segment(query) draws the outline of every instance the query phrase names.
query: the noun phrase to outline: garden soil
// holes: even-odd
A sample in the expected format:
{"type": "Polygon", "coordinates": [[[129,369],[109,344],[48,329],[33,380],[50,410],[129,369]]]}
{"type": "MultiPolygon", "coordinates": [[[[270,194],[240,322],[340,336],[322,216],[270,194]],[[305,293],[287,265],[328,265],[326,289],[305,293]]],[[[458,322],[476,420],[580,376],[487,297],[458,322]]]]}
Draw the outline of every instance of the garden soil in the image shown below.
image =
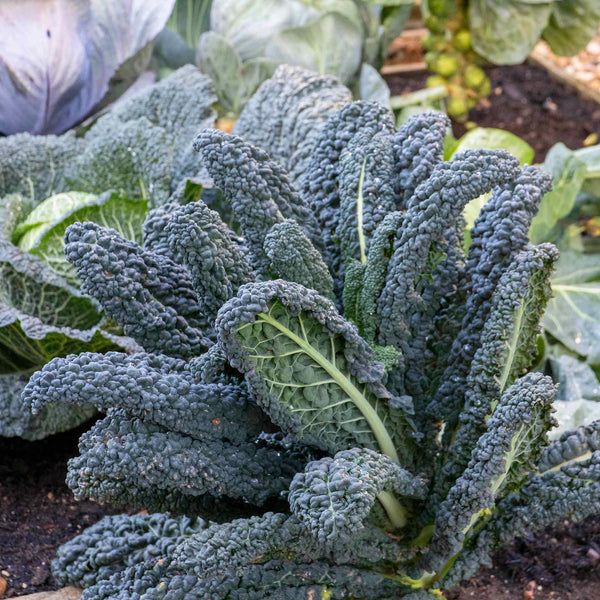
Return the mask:
{"type": "MultiPolygon", "coordinates": [[[[67,459],[77,454],[78,435],[90,427],[89,423],[76,430],[33,443],[17,439],[0,439],[0,597],[8,598],[56,588],[50,573],[50,564],[57,547],[106,515],[119,511],[90,502],[76,502],[64,482],[67,459]]],[[[542,534],[518,540],[495,554],[493,569],[483,568],[475,578],[447,594],[448,600],[600,600],[600,516],[575,524],[564,522],[542,534]]],[[[536,161],[542,161],[548,149],[557,141],[562,141],[571,148],[579,148],[590,134],[600,134],[600,105],[578,98],[576,93],[551,79],[543,69],[530,65],[491,69],[489,73],[494,89],[488,105],[472,112],[470,118],[479,125],[508,129],[528,141],[536,150],[536,161]]],[[[415,90],[422,86],[427,75],[390,76],[388,80],[394,94],[415,90]]],[[[454,124],[456,136],[464,132],[464,125],[454,124]]]]}
{"type": "MultiPolygon", "coordinates": [[[[469,120],[483,127],[493,127],[507,130],[526,140],[535,149],[535,162],[543,162],[547,152],[554,143],[561,141],[572,149],[580,148],[592,134],[597,134],[600,142],[600,106],[595,101],[582,99],[576,91],[551,78],[546,70],[535,65],[524,64],[519,66],[489,68],[488,73],[492,86],[492,95],[469,113],[469,120]]],[[[393,96],[421,89],[425,84],[427,73],[408,74],[386,76],[393,96]]],[[[455,137],[465,134],[464,124],[453,123],[455,137]]]]}

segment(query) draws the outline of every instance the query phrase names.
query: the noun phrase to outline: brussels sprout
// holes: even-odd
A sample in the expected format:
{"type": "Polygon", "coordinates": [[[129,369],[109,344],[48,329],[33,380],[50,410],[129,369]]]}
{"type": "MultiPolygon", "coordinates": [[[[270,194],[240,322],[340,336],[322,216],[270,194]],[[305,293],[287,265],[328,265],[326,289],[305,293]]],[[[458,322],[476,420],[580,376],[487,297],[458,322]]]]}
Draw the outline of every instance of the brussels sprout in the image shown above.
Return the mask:
{"type": "Polygon", "coordinates": [[[475,89],[479,89],[486,79],[485,72],[480,68],[475,65],[470,64],[465,70],[464,77],[465,84],[468,88],[475,89]]]}
{"type": "Polygon", "coordinates": [[[435,62],[433,66],[433,70],[437,73],[443,77],[450,77],[455,74],[458,69],[458,64],[457,59],[453,57],[448,55],[441,55],[435,62]]]}
{"type": "Polygon", "coordinates": [[[466,116],[467,112],[468,114],[469,107],[466,99],[458,96],[455,96],[448,99],[446,106],[446,108],[448,115],[455,119],[460,119],[466,116]]]}
{"type": "Polygon", "coordinates": [[[458,50],[463,51],[469,50],[471,47],[471,35],[468,29],[459,29],[455,34],[453,38],[452,43],[453,47],[458,50]]]}
{"type": "Polygon", "coordinates": [[[445,78],[439,75],[432,75],[427,78],[426,83],[426,87],[431,88],[440,86],[444,86],[448,83],[447,82],[445,78]]]}

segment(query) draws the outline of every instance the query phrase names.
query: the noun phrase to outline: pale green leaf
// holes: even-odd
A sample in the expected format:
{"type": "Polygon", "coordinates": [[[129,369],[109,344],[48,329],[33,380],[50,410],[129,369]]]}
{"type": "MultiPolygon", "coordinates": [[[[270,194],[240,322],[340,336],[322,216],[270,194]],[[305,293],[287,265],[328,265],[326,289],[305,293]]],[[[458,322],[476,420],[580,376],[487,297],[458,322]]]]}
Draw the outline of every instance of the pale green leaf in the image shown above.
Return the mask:
{"type": "Polygon", "coordinates": [[[360,27],[354,22],[340,13],[327,13],[303,26],[287,29],[274,36],[264,52],[267,56],[281,63],[297,65],[322,75],[329,74],[335,75],[343,82],[347,82],[355,76],[359,69],[361,61],[361,51],[362,37],[360,27]]]}
{"type": "Polygon", "coordinates": [[[563,252],[557,266],[556,274],[552,279],[552,288],[554,296],[549,302],[544,319],[544,327],[554,337],[570,350],[583,357],[591,364],[600,364],[600,280],[600,255],[585,255],[569,250],[563,252]]]}
{"type": "Polygon", "coordinates": [[[600,2],[596,0],[554,0],[553,8],[549,23],[543,32],[543,37],[555,54],[567,56],[575,55],[585,48],[589,41],[595,36],[600,25],[600,2]]]}
{"type": "Polygon", "coordinates": [[[64,238],[67,227],[73,223],[91,221],[116,230],[125,238],[141,243],[143,223],[148,212],[148,201],[140,199],[130,199],[114,191],[109,191],[97,196],[90,194],[69,194],[67,204],[70,209],[60,215],[62,198],[51,198],[41,205],[40,213],[33,215],[33,228],[28,230],[18,243],[19,247],[39,257],[58,275],[72,285],[78,285],[78,279],[73,268],[64,255],[64,238]],[[39,223],[39,219],[47,213],[47,217],[55,220],[39,223]]]}
{"type": "MultiPolygon", "coordinates": [[[[532,164],[534,156],[534,150],[529,144],[517,136],[507,131],[494,128],[483,128],[479,127],[469,131],[452,145],[445,159],[449,160],[456,155],[466,150],[473,149],[504,149],[518,158],[521,164],[532,164]]],[[[463,214],[465,218],[467,231],[471,229],[482,208],[492,195],[485,194],[469,202],[465,208],[463,214]]]]}
{"type": "Polygon", "coordinates": [[[524,61],[539,39],[550,17],[555,3],[550,0],[470,0],[468,14],[473,49],[479,54],[493,63],[503,65],[520,63],[524,61]]]}
{"type": "Polygon", "coordinates": [[[364,100],[369,100],[376,101],[388,108],[390,107],[390,90],[386,82],[377,70],[367,63],[362,63],[359,79],[359,84],[360,98],[364,100]]]}
{"type": "Polygon", "coordinates": [[[533,243],[539,243],[543,241],[548,241],[559,219],[567,216],[571,211],[578,195],[586,178],[587,172],[586,164],[562,143],[558,143],[551,148],[542,167],[553,175],[553,189],[543,197],[538,213],[533,219],[530,230],[530,238],[533,243]]]}

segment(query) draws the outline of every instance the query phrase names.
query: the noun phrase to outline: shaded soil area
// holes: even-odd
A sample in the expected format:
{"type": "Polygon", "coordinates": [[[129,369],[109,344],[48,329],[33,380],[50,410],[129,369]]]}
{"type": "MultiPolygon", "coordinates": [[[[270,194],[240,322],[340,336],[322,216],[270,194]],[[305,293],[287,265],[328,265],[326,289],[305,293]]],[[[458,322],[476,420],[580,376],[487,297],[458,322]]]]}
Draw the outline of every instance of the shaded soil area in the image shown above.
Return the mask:
{"type": "Polygon", "coordinates": [[[577,523],[565,521],[542,533],[526,538],[521,538],[495,553],[493,569],[482,568],[475,578],[446,595],[449,600],[466,600],[475,598],[485,600],[600,600],[600,515],[577,523]]]}
{"type": "MultiPolygon", "coordinates": [[[[551,146],[560,141],[572,149],[580,148],[587,137],[594,132],[600,136],[600,106],[593,101],[582,98],[576,91],[553,79],[544,68],[531,64],[517,66],[488,68],[488,72],[492,85],[492,94],[469,113],[469,119],[481,127],[493,127],[508,130],[526,140],[535,149],[535,162],[542,162],[551,146]]],[[[389,75],[386,78],[394,96],[420,89],[425,85],[427,73],[389,75]]],[[[460,123],[453,123],[454,133],[457,137],[465,133],[465,126],[460,123]]]]}
{"type": "MultiPolygon", "coordinates": [[[[33,443],[15,439],[0,438],[0,576],[8,582],[5,598],[56,588],[50,573],[50,564],[58,547],[104,516],[119,511],[90,502],[76,502],[64,482],[67,459],[77,454],[78,435],[90,427],[89,423],[76,430],[33,443]]],[[[475,598],[485,600],[600,600],[600,517],[595,517],[578,524],[563,522],[553,529],[531,538],[520,539],[495,555],[493,570],[483,568],[476,577],[447,595],[448,600],[466,600],[475,598]]]]}
{"type": "Polygon", "coordinates": [[[91,502],[77,502],[65,483],[67,459],[78,454],[77,442],[80,435],[91,427],[89,423],[77,429],[36,442],[29,442],[15,438],[0,438],[0,576],[8,583],[4,598],[55,588],[50,573],[50,564],[58,547],[107,514],[120,512],[91,502]]]}

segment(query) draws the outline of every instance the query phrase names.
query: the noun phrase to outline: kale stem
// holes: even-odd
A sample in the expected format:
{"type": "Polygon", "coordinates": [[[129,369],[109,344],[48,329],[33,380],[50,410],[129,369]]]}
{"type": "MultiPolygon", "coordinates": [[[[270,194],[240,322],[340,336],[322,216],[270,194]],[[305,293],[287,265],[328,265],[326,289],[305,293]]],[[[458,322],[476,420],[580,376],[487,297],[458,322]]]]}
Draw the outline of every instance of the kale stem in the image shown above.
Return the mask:
{"type": "Polygon", "coordinates": [[[379,501],[382,505],[390,521],[396,530],[405,526],[407,521],[407,512],[405,508],[390,492],[382,491],[377,496],[379,501]]]}

